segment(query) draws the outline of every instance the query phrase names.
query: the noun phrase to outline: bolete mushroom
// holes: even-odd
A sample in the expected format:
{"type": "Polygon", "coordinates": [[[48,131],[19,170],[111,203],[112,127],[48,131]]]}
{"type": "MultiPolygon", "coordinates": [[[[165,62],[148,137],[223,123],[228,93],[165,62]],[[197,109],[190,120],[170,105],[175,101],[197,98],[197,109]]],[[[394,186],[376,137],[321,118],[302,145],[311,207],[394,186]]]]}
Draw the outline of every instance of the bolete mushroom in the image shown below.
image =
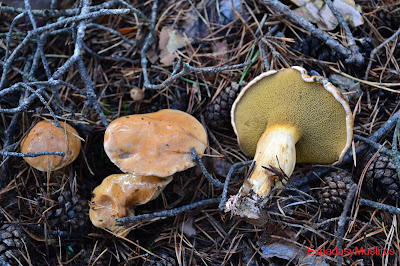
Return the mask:
{"type": "Polygon", "coordinates": [[[204,153],[207,143],[207,136],[204,127],[192,116],[182,111],[166,109],[154,113],[133,115],[117,118],[107,127],[104,139],[104,149],[111,161],[127,174],[110,175],[93,191],[94,195],[89,215],[94,226],[107,228],[121,236],[126,235],[129,231],[128,227],[116,225],[116,219],[134,215],[134,207],[145,203],[156,198],[164,188],[172,179],[172,175],[177,172],[185,170],[195,165],[191,157],[190,148],[193,147],[200,156],[204,153]]]}
{"type": "Polygon", "coordinates": [[[109,176],[103,180],[101,184],[94,189],[89,212],[90,219],[94,226],[107,229],[115,233],[120,236],[126,236],[130,231],[129,227],[116,225],[116,219],[128,216],[133,216],[135,207],[146,203],[158,197],[161,192],[172,179],[172,177],[161,178],[154,176],[136,176],[132,174],[115,174],[109,176]]]}
{"type": "Polygon", "coordinates": [[[104,138],[104,149],[110,160],[124,172],[134,174],[138,176],[145,176],[152,175],[162,177],[170,176],[179,171],[185,170],[195,165],[190,154],[190,148],[194,147],[195,151],[201,156],[204,152],[207,144],[207,135],[205,130],[201,123],[194,117],[184,112],[170,109],[165,109],[154,113],[132,115],[121,117],[115,120],[107,127],[104,138]]]}
{"type": "Polygon", "coordinates": [[[306,70],[300,67],[293,67],[277,71],[273,70],[263,73],[250,82],[240,93],[234,103],[231,110],[231,121],[241,149],[249,156],[253,156],[255,162],[252,172],[237,194],[229,199],[225,206],[226,211],[230,211],[235,215],[252,219],[260,219],[262,204],[269,195],[272,188],[282,188],[286,178],[290,177],[294,169],[296,162],[327,164],[342,160],[352,141],[353,123],[352,113],[348,103],[338,89],[322,77],[314,76],[308,76],[306,70]]]}
{"type": "Polygon", "coordinates": [[[44,120],[39,122],[30,130],[21,143],[21,152],[24,153],[51,152],[49,151],[63,151],[66,156],[50,155],[44,155],[36,157],[24,157],[26,162],[33,167],[41,171],[54,171],[64,167],[74,161],[78,157],[81,146],[81,141],[78,133],[73,127],[66,123],[60,123],[63,128],[58,127],[49,121],[44,120]]]}

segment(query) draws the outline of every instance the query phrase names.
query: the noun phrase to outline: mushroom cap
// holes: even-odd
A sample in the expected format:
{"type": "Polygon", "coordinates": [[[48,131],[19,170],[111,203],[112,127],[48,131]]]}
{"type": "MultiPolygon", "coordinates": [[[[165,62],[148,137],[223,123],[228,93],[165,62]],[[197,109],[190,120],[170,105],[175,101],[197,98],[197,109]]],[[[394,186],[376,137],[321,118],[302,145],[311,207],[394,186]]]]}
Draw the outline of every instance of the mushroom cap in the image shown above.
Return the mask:
{"type": "Polygon", "coordinates": [[[145,204],[153,199],[157,198],[166,185],[172,180],[173,177],[163,178],[152,176],[136,176],[132,174],[115,174],[109,176],[103,180],[101,184],[94,189],[93,193],[94,195],[91,201],[91,206],[89,212],[90,219],[94,226],[102,228],[106,228],[122,236],[126,235],[129,231],[126,226],[116,226],[116,219],[134,215],[134,210],[136,206],[145,204]]]}
{"type": "Polygon", "coordinates": [[[60,128],[48,121],[43,120],[37,123],[29,132],[21,142],[21,153],[28,153],[44,152],[57,151],[62,151],[66,154],[64,157],[56,155],[44,155],[36,157],[24,157],[25,161],[33,167],[41,171],[52,171],[60,169],[73,162],[78,157],[81,146],[81,141],[78,133],[73,127],[66,123],[60,123],[63,128],[60,128]]]}
{"type": "Polygon", "coordinates": [[[142,89],[138,88],[132,88],[130,91],[130,96],[134,102],[139,102],[143,100],[145,96],[144,91],[142,89]]]}
{"type": "Polygon", "coordinates": [[[231,121],[241,149],[250,156],[254,156],[258,141],[269,125],[291,125],[296,127],[300,137],[296,145],[296,161],[300,163],[332,163],[343,158],[352,141],[353,131],[353,120],[352,113],[347,101],[337,88],[322,77],[314,76],[308,76],[306,70],[300,67],[294,67],[286,69],[268,71],[256,77],[240,92],[231,109],[231,121]]]}
{"type": "Polygon", "coordinates": [[[193,147],[200,156],[205,150],[207,143],[207,137],[206,132],[201,123],[192,116],[182,111],[168,109],[164,109],[154,113],[132,115],[121,117],[115,120],[107,127],[104,138],[104,149],[111,161],[119,167],[121,171],[138,175],[151,175],[163,177],[169,176],[179,171],[185,170],[195,165],[190,154],[190,148],[193,147]]]}

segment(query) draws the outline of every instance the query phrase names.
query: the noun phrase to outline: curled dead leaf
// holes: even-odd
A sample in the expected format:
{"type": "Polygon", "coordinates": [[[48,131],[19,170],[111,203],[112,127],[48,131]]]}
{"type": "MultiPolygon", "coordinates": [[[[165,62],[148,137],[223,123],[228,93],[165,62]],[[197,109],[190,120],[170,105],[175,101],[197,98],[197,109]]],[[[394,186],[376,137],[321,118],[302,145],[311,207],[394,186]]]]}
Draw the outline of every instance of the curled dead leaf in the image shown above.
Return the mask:
{"type": "Polygon", "coordinates": [[[161,30],[159,37],[159,48],[161,49],[160,58],[160,62],[165,65],[171,65],[177,56],[176,55],[177,50],[184,47],[192,42],[193,40],[185,35],[180,33],[176,30],[168,26],[164,26],[161,30]]]}
{"type": "MultiPolygon", "coordinates": [[[[304,0],[290,0],[294,3],[299,6],[295,11],[299,15],[311,22],[317,24],[318,28],[329,31],[333,30],[338,26],[338,21],[335,16],[330,9],[323,0],[312,0],[308,1],[304,0]]],[[[363,19],[361,13],[361,7],[355,4],[354,0],[334,0],[333,3],[336,8],[340,11],[347,23],[348,23],[353,27],[357,27],[363,24],[363,19]]]]}

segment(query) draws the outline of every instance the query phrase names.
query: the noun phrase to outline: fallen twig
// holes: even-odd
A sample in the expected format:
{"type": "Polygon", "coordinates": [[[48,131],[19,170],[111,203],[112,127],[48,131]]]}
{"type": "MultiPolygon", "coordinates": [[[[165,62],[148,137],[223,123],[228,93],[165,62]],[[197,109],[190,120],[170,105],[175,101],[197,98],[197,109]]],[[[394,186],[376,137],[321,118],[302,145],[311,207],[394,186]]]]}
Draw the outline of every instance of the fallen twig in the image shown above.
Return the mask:
{"type": "Polygon", "coordinates": [[[372,66],[372,62],[375,58],[377,53],[385,46],[390,42],[394,40],[396,37],[400,35],[400,26],[399,28],[392,36],[387,39],[382,43],[371,51],[368,65],[364,76],[364,80],[368,80],[368,76],[372,66]]]}
{"type": "MultiPolygon", "coordinates": [[[[69,9],[61,10],[53,9],[47,10],[49,9],[37,10],[32,10],[32,14],[35,16],[50,18],[55,18],[59,17],[72,16],[79,14],[80,10],[79,8],[71,8],[73,9],[69,9]]],[[[111,0],[104,3],[90,7],[90,12],[99,11],[97,10],[113,8],[115,6],[121,1],[118,0],[111,0]]],[[[8,13],[12,13],[10,14],[16,13],[20,14],[25,12],[25,9],[21,8],[17,8],[6,6],[0,6],[0,8],[1,12],[8,13]]]]}
{"type": "Polygon", "coordinates": [[[210,199],[204,200],[187,205],[177,208],[169,210],[147,214],[140,215],[136,216],[120,218],[116,220],[118,225],[133,223],[141,220],[159,217],[167,218],[168,217],[173,217],[183,212],[200,207],[211,204],[219,203],[221,200],[221,198],[213,198],[215,199],[210,199]]]}
{"type": "Polygon", "coordinates": [[[146,39],[144,44],[141,50],[141,62],[142,70],[144,81],[144,87],[147,88],[147,84],[151,84],[150,83],[147,70],[147,65],[148,61],[146,53],[153,43],[154,41],[154,31],[156,23],[158,0],[154,0],[152,8],[151,19],[151,23],[148,25],[150,25],[149,32],[146,39]]]}
{"type": "Polygon", "coordinates": [[[365,199],[360,199],[359,204],[360,206],[364,206],[379,209],[385,211],[391,214],[396,215],[400,214],[400,208],[399,208],[389,205],[373,201],[365,199]]]}
{"type": "Polygon", "coordinates": [[[101,10],[90,13],[83,14],[73,17],[63,19],[54,23],[48,24],[42,27],[40,27],[35,30],[29,31],[26,37],[13,51],[4,63],[3,70],[0,82],[0,89],[3,89],[6,76],[7,72],[18,53],[26,44],[29,40],[36,36],[45,32],[53,30],[59,27],[65,27],[65,25],[75,22],[83,21],[87,19],[90,19],[106,15],[119,15],[128,13],[130,11],[127,9],[116,9],[114,10],[110,9],[108,10],[101,10]]]}
{"type": "Polygon", "coordinates": [[[219,208],[222,212],[225,208],[225,204],[227,200],[227,196],[229,184],[231,178],[234,172],[239,168],[245,166],[249,165],[254,161],[250,160],[252,161],[239,162],[232,165],[227,175],[224,183],[222,196],[221,201],[219,205],[219,208]]]}
{"type": "Polygon", "coordinates": [[[372,147],[373,149],[378,150],[380,149],[380,153],[390,156],[393,156],[393,152],[390,150],[384,147],[382,146],[384,145],[379,144],[376,142],[358,135],[354,135],[354,139],[357,140],[364,142],[372,147]]]}
{"type": "Polygon", "coordinates": [[[213,178],[209,173],[203,163],[201,159],[198,155],[193,147],[191,149],[190,147],[190,152],[194,162],[195,160],[196,162],[199,166],[201,170],[207,179],[217,187],[221,187],[221,189],[224,185],[223,183],[218,180],[213,178]]]}
{"type": "MultiPolygon", "coordinates": [[[[338,228],[336,236],[337,238],[337,250],[341,250],[342,248],[343,239],[344,233],[344,229],[346,222],[347,214],[349,210],[358,187],[357,184],[353,184],[350,189],[347,196],[344,206],[343,212],[342,212],[338,222],[338,228]]],[[[342,265],[343,254],[338,253],[337,258],[337,265],[340,266],[342,265]]]]}
{"type": "Polygon", "coordinates": [[[120,33],[117,31],[105,26],[94,23],[90,23],[86,25],[89,29],[91,27],[96,28],[107,31],[117,36],[123,40],[125,42],[133,46],[135,43],[125,37],[120,33]]]}
{"type": "MultiPolygon", "coordinates": [[[[3,148],[6,150],[10,144],[14,141],[14,135],[21,118],[21,116],[19,113],[15,113],[6,131],[6,133],[3,148]]],[[[7,160],[8,157],[3,155],[3,159],[1,164],[1,168],[2,172],[0,182],[0,189],[4,187],[5,184],[9,182],[9,168],[8,170],[9,164],[9,160],[7,160]]]]}
{"type": "Polygon", "coordinates": [[[205,68],[196,68],[191,66],[187,63],[182,64],[181,59],[180,59],[171,74],[171,76],[160,84],[156,85],[149,82],[144,84],[144,87],[151,89],[158,89],[156,90],[162,89],[173,83],[175,80],[191,72],[215,73],[216,73],[224,71],[241,68],[252,64],[251,60],[243,63],[225,67],[205,68]]]}
{"type": "Polygon", "coordinates": [[[400,181],[400,157],[398,153],[398,141],[400,125],[400,119],[398,119],[396,125],[394,132],[392,143],[392,156],[394,160],[396,166],[397,174],[400,181]]]}
{"type": "MultiPolygon", "coordinates": [[[[87,25],[84,21],[80,21],[77,29],[76,40],[76,44],[74,52],[74,56],[78,59],[76,61],[81,77],[84,82],[86,89],[86,95],[88,99],[88,104],[92,105],[100,117],[104,126],[108,126],[109,122],[102,111],[97,100],[97,97],[95,93],[95,89],[93,81],[91,80],[86,68],[83,62],[83,41],[85,34],[85,32],[87,25]]],[[[81,15],[85,15],[89,13],[89,8],[90,0],[84,0],[81,15]]]]}
{"type": "MultiPolygon", "coordinates": [[[[59,113],[56,103],[62,105],[56,86],[61,84],[71,87],[87,97],[87,105],[92,105],[100,117],[104,125],[107,126],[108,122],[99,105],[94,90],[94,86],[82,61],[83,47],[82,49],[83,38],[87,24],[86,19],[94,18],[102,15],[121,14],[129,13],[130,9],[94,9],[89,6],[90,1],[85,1],[80,14],[69,18],[64,18],[54,23],[48,24],[42,27],[37,27],[34,16],[35,12],[32,11],[28,0],[25,0],[25,10],[13,20],[12,25],[22,17],[28,14],[34,30],[28,32],[24,39],[11,53],[10,46],[10,42],[13,28],[11,26],[7,36],[5,61],[1,62],[3,69],[0,84],[0,97],[17,90],[29,91],[31,94],[16,107],[8,109],[0,109],[0,113],[14,113],[27,111],[32,102],[37,98],[39,99],[52,115],[57,126],[59,126],[54,110],[59,113]],[[47,35],[59,27],[65,27],[66,24],[74,23],[79,22],[77,29],[76,39],[74,53],[67,61],[52,74],[49,68],[47,60],[44,51],[47,35]],[[36,53],[34,54],[33,59],[29,73],[22,72],[13,67],[12,64],[17,55],[29,40],[35,39],[37,43],[36,53]],[[70,84],[59,80],[61,77],[74,63],[78,63],[79,72],[86,86],[86,91],[81,90],[70,84]],[[7,71],[11,68],[22,74],[31,83],[20,82],[8,88],[3,88],[5,83],[7,71]],[[39,65],[40,59],[48,79],[47,81],[36,82],[34,74],[39,65]],[[45,91],[46,87],[52,88],[52,95],[56,101],[51,101],[52,109],[47,102],[51,97],[45,91]],[[33,90],[32,86],[39,87],[33,90]],[[93,12],[90,10],[98,10],[93,12]]],[[[117,32],[109,28],[94,24],[88,24],[91,26],[106,30],[120,37],[125,41],[132,45],[133,43],[117,32]]],[[[68,28],[68,32],[74,33],[73,28],[68,28]]],[[[63,107],[71,112],[68,107],[63,107]]],[[[25,66],[31,65],[28,62],[25,66]]],[[[107,5],[100,7],[107,7],[107,5]]]]}
{"type": "MultiPolygon", "coordinates": [[[[132,12],[136,14],[142,18],[144,21],[145,19],[146,24],[150,25],[151,24],[147,17],[140,11],[137,9],[131,6],[130,4],[123,0],[117,0],[118,2],[122,4],[126,7],[132,12]]],[[[155,4],[155,9],[157,8],[157,4],[155,4]]],[[[153,4],[153,8],[154,10],[154,6],[153,4]]]]}
{"type": "Polygon", "coordinates": [[[42,152],[28,153],[10,152],[2,150],[0,151],[0,155],[5,156],[24,157],[36,157],[46,155],[52,155],[65,156],[65,153],[62,151],[54,151],[42,152]]]}

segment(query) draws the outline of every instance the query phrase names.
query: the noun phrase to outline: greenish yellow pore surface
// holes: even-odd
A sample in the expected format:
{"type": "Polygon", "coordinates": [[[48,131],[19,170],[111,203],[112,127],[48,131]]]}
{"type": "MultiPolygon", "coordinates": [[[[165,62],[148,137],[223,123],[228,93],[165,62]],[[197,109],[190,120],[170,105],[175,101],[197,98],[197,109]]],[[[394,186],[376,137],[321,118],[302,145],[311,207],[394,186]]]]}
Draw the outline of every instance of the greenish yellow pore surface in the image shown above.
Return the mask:
{"type": "Polygon", "coordinates": [[[306,82],[302,79],[299,71],[292,69],[285,69],[263,78],[246,90],[243,95],[234,112],[234,118],[240,146],[243,151],[250,156],[254,156],[259,139],[269,125],[278,124],[289,124],[298,127],[300,138],[296,145],[296,162],[301,163],[332,163],[336,161],[345,147],[347,138],[346,127],[346,112],[340,103],[326,90],[322,84],[306,82]]]}

